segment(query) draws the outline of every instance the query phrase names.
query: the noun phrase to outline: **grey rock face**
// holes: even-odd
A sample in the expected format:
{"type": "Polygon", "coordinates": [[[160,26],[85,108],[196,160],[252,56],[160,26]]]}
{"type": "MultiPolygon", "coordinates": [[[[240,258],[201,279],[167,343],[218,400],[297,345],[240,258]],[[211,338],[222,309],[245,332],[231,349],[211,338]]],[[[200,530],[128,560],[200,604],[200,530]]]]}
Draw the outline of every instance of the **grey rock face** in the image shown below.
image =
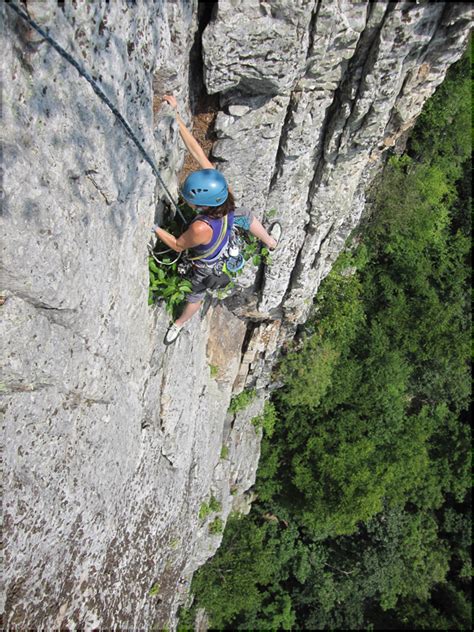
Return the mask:
{"type": "Polygon", "coordinates": [[[238,13],[230,2],[224,2],[204,34],[206,80],[209,91],[224,90],[221,101],[224,110],[244,105],[259,113],[258,98],[266,101],[263,126],[254,127],[252,135],[246,132],[246,120],[252,121],[252,110],[238,119],[231,116],[220,117],[219,133],[225,133],[225,141],[217,144],[216,153],[222,169],[236,186],[246,203],[260,217],[274,208],[284,227],[282,246],[273,266],[266,271],[260,309],[263,314],[282,306],[286,316],[292,322],[303,322],[321,279],[326,275],[350,232],[357,223],[364,204],[364,192],[381,163],[380,157],[414,122],[423,104],[443,78],[448,66],[460,57],[469,31],[470,9],[463,3],[435,3],[422,5],[410,2],[387,3],[339,2],[298,3],[293,19],[275,7],[273,21],[276,34],[268,29],[268,38],[280,61],[268,70],[261,55],[262,47],[250,54],[257,33],[264,38],[267,16],[260,3],[249,0],[240,3],[238,13]],[[292,56],[286,55],[285,44],[297,29],[309,31],[300,35],[292,56]],[[248,37],[235,37],[235,24],[240,30],[248,21],[253,23],[248,37]],[[271,86],[254,78],[264,69],[271,86]],[[247,193],[249,185],[258,185],[258,193],[247,193]],[[276,110],[270,106],[272,101],[282,105],[276,110]],[[451,44],[447,48],[439,44],[443,39],[451,44]],[[248,181],[247,173],[256,174],[252,182],[248,181]],[[263,167],[273,164],[272,170],[263,167]]]}
{"type": "Polygon", "coordinates": [[[289,96],[278,96],[269,99],[267,96],[245,97],[233,93],[225,98],[231,104],[237,97],[240,107],[246,106],[249,112],[238,117],[219,112],[215,125],[217,139],[213,147],[213,157],[222,162],[220,169],[232,185],[236,198],[242,206],[254,209],[263,209],[274,169],[282,129],[289,101],[289,96]],[[250,152],[249,147],[253,145],[254,149],[250,152]],[[232,160],[227,159],[232,154],[232,160]]]}
{"type": "Polygon", "coordinates": [[[315,0],[295,0],[289,4],[286,0],[275,0],[271,2],[244,1],[237,3],[227,0],[218,3],[216,21],[204,32],[203,41],[206,85],[210,93],[222,92],[237,87],[247,92],[261,94],[280,93],[291,88],[304,68],[306,50],[310,34],[308,27],[315,5],[315,0]]]}
{"type": "MultiPolygon", "coordinates": [[[[145,628],[172,615],[180,578],[186,579],[185,568],[213,553],[220,540],[205,530],[198,540],[200,504],[208,495],[221,452],[224,418],[240,358],[240,347],[230,368],[230,349],[227,354],[227,382],[222,388],[211,377],[206,352],[210,314],[201,324],[197,319],[174,347],[166,351],[162,343],[168,320],[163,312],[147,307],[148,272],[146,247],[158,197],[153,175],[112,115],[76,71],[28,29],[3,5],[3,42],[7,60],[4,105],[5,214],[3,219],[2,322],[3,403],[5,418],[5,494],[4,498],[6,610],[6,627],[96,627],[145,628]],[[159,583],[158,599],[149,591],[159,583]],[[206,555],[200,552],[207,535],[206,555]]],[[[194,36],[196,7],[174,3],[96,3],[68,4],[63,12],[55,2],[28,3],[31,14],[96,77],[156,159],[172,190],[182,156],[175,124],[166,106],[153,122],[153,70],[174,76],[186,103],[189,50],[194,36]]],[[[250,459],[250,472],[256,469],[259,439],[255,435],[253,452],[249,449],[239,460],[250,459]]]]}
{"type": "MultiPolygon", "coordinates": [[[[137,629],[175,627],[177,608],[186,601],[191,575],[218,548],[223,535],[209,532],[212,521],[248,509],[259,456],[261,433],[251,424],[273,387],[271,370],[280,348],[306,316],[313,296],[364,209],[365,193],[386,152],[413,123],[422,106],[464,48],[470,27],[469,5],[462,3],[364,2],[227,0],[220,2],[203,35],[204,74],[209,92],[221,94],[213,156],[233,187],[239,203],[267,223],[278,217],[285,231],[272,265],[264,270],[246,269],[242,293],[190,322],[172,347],[162,345],[169,320],[162,306],[148,307],[147,243],[154,220],[162,217],[164,196],[151,171],[111,113],[78,73],[3,3],[1,34],[4,56],[3,116],[4,180],[1,323],[2,345],[2,409],[5,417],[4,574],[6,590],[5,628],[137,629]],[[231,397],[249,387],[258,389],[250,407],[234,416],[227,413],[231,397]],[[221,510],[200,519],[200,508],[214,496],[221,510]]],[[[189,121],[190,54],[197,28],[197,2],[64,2],[28,1],[28,12],[95,77],[153,156],[173,195],[184,155],[172,109],[158,104],[163,93],[175,93],[189,121]]]]}
{"type": "MultiPolygon", "coordinates": [[[[465,17],[455,16],[451,25],[450,8],[440,4],[422,7],[402,3],[396,6],[390,5],[380,26],[367,42],[362,42],[361,50],[364,54],[367,46],[367,58],[361,78],[349,68],[349,73],[341,89],[340,108],[328,122],[328,131],[309,202],[310,219],[307,238],[302,247],[284,309],[300,322],[306,317],[307,311],[304,302],[308,297],[308,290],[314,293],[343,246],[345,240],[358,221],[363,207],[360,198],[370,181],[370,172],[375,173],[379,156],[390,145],[392,135],[400,134],[413,124],[423,102],[413,99],[411,103],[413,109],[405,109],[406,118],[401,118],[401,111],[397,105],[401,102],[408,105],[405,93],[408,78],[417,75],[420,83],[414,91],[424,94],[423,103],[440,82],[440,74],[436,78],[426,73],[424,64],[435,65],[440,49],[430,46],[438,31],[456,31],[460,38],[465,37],[465,17]]],[[[453,61],[459,58],[459,48],[452,47],[453,61]]],[[[360,67],[361,62],[356,53],[355,64],[360,67]]]]}

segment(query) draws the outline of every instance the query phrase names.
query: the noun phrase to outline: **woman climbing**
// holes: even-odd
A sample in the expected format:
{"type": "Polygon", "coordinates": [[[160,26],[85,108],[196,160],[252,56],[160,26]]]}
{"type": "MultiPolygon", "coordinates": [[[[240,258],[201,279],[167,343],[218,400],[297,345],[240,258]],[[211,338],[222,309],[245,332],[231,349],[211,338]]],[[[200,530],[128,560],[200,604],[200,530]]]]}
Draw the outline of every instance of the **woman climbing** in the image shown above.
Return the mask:
{"type": "MultiPolygon", "coordinates": [[[[192,269],[189,278],[192,290],[188,295],[186,305],[182,314],[169,328],[165,338],[165,343],[170,344],[176,340],[183,326],[199,309],[207,289],[219,287],[223,278],[228,284],[228,277],[223,273],[215,274],[229,241],[233,224],[248,230],[271,250],[275,250],[281,234],[281,225],[276,222],[268,233],[262,225],[250,212],[235,208],[234,198],[223,175],[218,172],[206,156],[202,148],[185,125],[180,116],[176,113],[180,134],[187,149],[200,165],[201,169],[188,175],[182,187],[181,193],[186,202],[199,213],[183,234],[177,238],[165,230],[157,226],[152,227],[156,236],[170,248],[178,252],[189,250],[191,255],[192,269]]],[[[165,95],[163,99],[177,111],[177,102],[174,96],[165,95]]]]}

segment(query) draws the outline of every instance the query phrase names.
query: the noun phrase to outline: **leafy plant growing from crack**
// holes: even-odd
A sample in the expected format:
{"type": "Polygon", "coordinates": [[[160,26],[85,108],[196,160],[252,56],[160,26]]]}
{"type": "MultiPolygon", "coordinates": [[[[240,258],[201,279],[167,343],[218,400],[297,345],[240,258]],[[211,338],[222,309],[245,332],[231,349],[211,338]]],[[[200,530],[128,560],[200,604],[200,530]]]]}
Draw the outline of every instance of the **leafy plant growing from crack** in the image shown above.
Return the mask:
{"type": "Polygon", "coordinates": [[[245,246],[242,254],[245,260],[247,261],[251,260],[255,266],[259,266],[262,262],[266,265],[271,265],[271,260],[270,251],[265,247],[260,249],[259,242],[256,237],[255,237],[248,232],[245,236],[245,246]]]}
{"type": "Polygon", "coordinates": [[[212,495],[208,502],[202,502],[200,507],[199,514],[199,520],[205,520],[211,513],[215,513],[221,511],[222,507],[221,503],[212,495]]]}
{"type": "MultiPolygon", "coordinates": [[[[187,294],[191,292],[191,285],[190,281],[182,276],[178,270],[178,262],[176,257],[176,253],[170,252],[171,253],[160,257],[161,266],[152,254],[148,259],[149,275],[150,279],[148,301],[149,306],[160,300],[164,300],[166,304],[166,310],[174,319],[177,315],[176,313],[179,306],[185,299],[187,294]]],[[[163,224],[165,229],[173,234],[178,234],[183,231],[183,225],[179,225],[179,219],[175,216],[163,224]]],[[[188,222],[194,215],[194,211],[186,204],[181,204],[179,208],[188,222]]]]}
{"type": "Polygon", "coordinates": [[[233,397],[231,400],[228,411],[229,413],[234,414],[246,408],[253,400],[256,396],[256,389],[246,389],[239,394],[233,397]]]}
{"type": "Polygon", "coordinates": [[[275,429],[275,425],[277,421],[277,414],[275,406],[270,401],[265,402],[262,414],[255,417],[250,421],[256,429],[262,428],[263,431],[267,437],[271,437],[273,434],[275,429]]]}
{"type": "Polygon", "coordinates": [[[224,523],[221,518],[217,517],[209,524],[209,532],[214,535],[222,533],[224,529],[224,523]]]}
{"type": "MultiPolygon", "coordinates": [[[[166,304],[166,310],[174,317],[178,306],[184,301],[187,293],[191,292],[191,282],[179,275],[177,268],[177,264],[168,265],[165,267],[159,267],[151,256],[149,262],[150,282],[148,304],[154,304],[158,299],[163,299],[166,304]]],[[[164,257],[163,262],[170,263],[172,259],[164,257]]]]}

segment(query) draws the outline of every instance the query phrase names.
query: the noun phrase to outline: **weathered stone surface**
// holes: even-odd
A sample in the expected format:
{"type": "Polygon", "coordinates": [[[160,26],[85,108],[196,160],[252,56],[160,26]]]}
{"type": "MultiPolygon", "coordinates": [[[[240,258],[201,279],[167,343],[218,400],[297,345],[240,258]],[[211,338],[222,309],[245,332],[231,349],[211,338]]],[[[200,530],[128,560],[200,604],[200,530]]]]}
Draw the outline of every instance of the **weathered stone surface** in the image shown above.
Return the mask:
{"type": "Polygon", "coordinates": [[[248,113],[250,110],[250,106],[240,105],[231,106],[228,108],[230,116],[235,116],[239,117],[244,115],[248,113]]]}
{"type": "Polygon", "coordinates": [[[301,73],[304,66],[309,37],[309,26],[316,0],[294,0],[290,4],[285,0],[232,2],[232,0],[222,0],[218,4],[215,18],[203,36],[203,42],[206,86],[211,94],[238,87],[246,92],[272,94],[281,93],[292,88],[294,83],[301,73]]]}
{"type": "Polygon", "coordinates": [[[249,330],[248,340],[245,352],[242,356],[240,366],[235,380],[233,389],[234,393],[240,393],[247,387],[256,385],[260,388],[264,388],[268,383],[269,373],[271,370],[272,364],[271,360],[276,358],[276,354],[278,349],[277,344],[279,337],[281,325],[281,321],[276,320],[257,325],[253,330],[249,330]]]}
{"type": "MultiPolygon", "coordinates": [[[[385,153],[413,123],[422,105],[463,50],[471,26],[468,3],[359,2],[226,0],[220,3],[203,36],[205,75],[210,92],[221,91],[214,158],[233,186],[237,199],[267,223],[278,217],[285,230],[272,266],[258,272],[249,265],[234,297],[190,322],[172,347],[162,345],[169,320],[162,306],[148,308],[147,244],[150,224],[162,215],[164,197],[149,168],[113,116],[78,73],[2,3],[1,35],[4,54],[3,122],[4,170],[1,350],[5,431],[4,541],[5,545],[6,628],[137,629],[175,627],[177,607],[186,601],[192,573],[218,548],[222,535],[209,533],[209,524],[217,515],[225,522],[231,510],[247,508],[258,462],[261,434],[251,423],[275,384],[270,371],[280,348],[304,319],[316,290],[364,208],[365,192],[385,153]],[[235,417],[226,413],[233,393],[256,386],[257,398],[235,417]],[[213,495],[221,504],[220,512],[200,521],[200,506],[213,495]]],[[[187,101],[193,76],[188,62],[197,26],[197,2],[66,2],[28,1],[28,12],[90,71],[154,156],[171,191],[176,193],[183,152],[172,110],[157,103],[165,92],[177,94],[182,115],[190,121],[187,101]]]]}
{"type": "MultiPolygon", "coordinates": [[[[2,286],[6,290],[2,313],[2,357],[5,423],[5,481],[4,512],[6,605],[5,626],[143,629],[174,614],[185,567],[208,538],[207,556],[214,552],[219,540],[206,534],[197,540],[199,505],[209,492],[220,456],[225,416],[238,363],[228,368],[228,385],[222,388],[210,377],[206,350],[210,318],[194,322],[170,350],[161,344],[169,320],[161,310],[147,307],[147,243],[158,191],[152,174],[116,121],[83,79],[46,44],[29,32],[3,4],[3,37],[7,74],[4,90],[4,142],[5,190],[2,286]],[[149,591],[160,583],[159,602],[149,591]]],[[[174,75],[183,95],[187,95],[187,61],[195,20],[195,4],[145,2],[132,8],[127,2],[66,4],[63,11],[54,1],[28,4],[31,14],[96,77],[156,159],[173,190],[181,158],[175,123],[167,106],[152,121],[153,75],[174,75]]],[[[252,459],[251,472],[256,468],[255,453],[244,456],[252,459]]],[[[163,82],[163,90],[172,91],[175,86],[163,82]]]]}
{"type": "Polygon", "coordinates": [[[252,21],[251,40],[255,33],[262,33],[266,17],[260,3],[244,0],[236,11],[231,2],[225,3],[204,34],[206,80],[209,91],[222,90],[221,107],[249,106],[253,109],[241,118],[221,115],[217,130],[226,137],[215,148],[223,172],[236,182],[236,193],[261,218],[263,207],[268,223],[276,215],[284,229],[280,250],[274,256],[274,265],[266,270],[259,310],[266,315],[282,305],[287,318],[295,322],[303,322],[322,277],[326,275],[350,232],[357,223],[364,205],[364,192],[381,164],[381,156],[413,123],[423,104],[441,80],[450,64],[460,57],[469,32],[470,10],[464,3],[360,2],[318,2],[311,20],[303,19],[299,12],[291,22],[276,10],[275,25],[282,28],[272,42],[276,51],[284,47],[283,30],[308,29],[308,35],[301,36],[292,56],[282,55],[279,64],[265,71],[269,84],[256,79],[265,66],[261,56],[264,46],[254,50],[246,39],[234,37],[234,26],[252,21]],[[265,114],[249,134],[244,125],[254,111],[256,116],[260,109],[254,93],[265,100],[265,114]],[[272,117],[272,103],[279,103],[287,110],[272,117]],[[260,161],[267,165],[276,156],[272,170],[262,168],[260,161]],[[286,77],[278,82],[273,73],[286,77]],[[440,44],[443,39],[449,43],[448,49],[440,44]]]}
{"type": "Polygon", "coordinates": [[[391,3],[381,24],[361,47],[362,57],[356,52],[352,65],[365,68],[363,74],[353,72],[351,66],[340,90],[339,107],[327,123],[327,132],[322,156],[310,194],[310,218],[305,239],[293,275],[290,292],[285,301],[285,312],[300,323],[306,318],[309,306],[305,301],[313,295],[343,246],[346,239],[359,220],[363,207],[364,192],[379,165],[380,149],[385,150],[384,137],[403,131],[413,123],[423,103],[438,85],[448,66],[459,58],[463,48],[459,41],[465,41],[468,12],[455,4],[415,5],[411,3],[391,3]],[[432,49],[432,43],[440,37],[456,39],[449,56],[438,46],[432,49]],[[404,93],[414,74],[419,78],[415,92],[424,94],[424,98],[407,99],[404,93]],[[427,63],[438,67],[437,79],[420,70],[427,63]],[[408,119],[403,119],[399,104],[408,105],[409,101],[414,109],[403,113],[408,119]]]}
{"type": "MultiPolygon", "coordinates": [[[[260,308],[263,312],[271,310],[280,304],[287,289],[298,254],[306,238],[309,218],[309,197],[320,158],[326,130],[325,123],[328,111],[334,100],[336,90],[347,69],[348,60],[353,55],[366,23],[368,8],[366,4],[322,2],[319,8],[312,45],[309,53],[306,73],[300,80],[292,96],[289,118],[283,134],[277,171],[269,193],[267,205],[269,209],[275,208],[284,229],[280,248],[274,256],[274,265],[266,270],[265,279],[260,308]]],[[[385,8],[376,5],[371,22],[382,19],[385,8]]]]}
{"type": "Polygon", "coordinates": [[[232,384],[241,363],[242,346],[247,329],[245,323],[237,318],[225,308],[219,306],[213,311],[210,321],[210,333],[207,345],[207,353],[211,374],[214,372],[216,381],[220,384],[232,384]]]}
{"type": "Polygon", "coordinates": [[[215,125],[215,130],[218,138],[213,147],[213,157],[222,162],[219,167],[228,180],[240,205],[251,210],[258,216],[262,216],[279,146],[281,130],[284,122],[289,100],[289,96],[277,96],[271,99],[266,96],[244,97],[239,93],[230,93],[222,102],[224,107],[237,100],[239,105],[243,104],[250,109],[244,116],[236,117],[219,112],[215,125]],[[253,150],[248,150],[253,144],[253,150]]]}

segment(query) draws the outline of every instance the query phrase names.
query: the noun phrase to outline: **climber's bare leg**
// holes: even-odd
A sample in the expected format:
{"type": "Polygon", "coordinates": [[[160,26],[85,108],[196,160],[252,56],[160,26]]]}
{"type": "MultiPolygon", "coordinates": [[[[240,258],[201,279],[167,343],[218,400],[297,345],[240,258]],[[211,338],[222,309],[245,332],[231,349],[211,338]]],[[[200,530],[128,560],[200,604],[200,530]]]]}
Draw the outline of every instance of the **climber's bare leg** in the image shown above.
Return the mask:
{"type": "Polygon", "coordinates": [[[175,321],[175,324],[180,327],[192,317],[199,309],[203,301],[199,301],[194,303],[187,302],[184,310],[180,317],[175,321]]]}
{"type": "Polygon", "coordinates": [[[249,229],[251,233],[265,244],[269,249],[273,249],[276,247],[277,243],[268,233],[263,226],[259,220],[254,217],[253,216],[249,229]]]}

